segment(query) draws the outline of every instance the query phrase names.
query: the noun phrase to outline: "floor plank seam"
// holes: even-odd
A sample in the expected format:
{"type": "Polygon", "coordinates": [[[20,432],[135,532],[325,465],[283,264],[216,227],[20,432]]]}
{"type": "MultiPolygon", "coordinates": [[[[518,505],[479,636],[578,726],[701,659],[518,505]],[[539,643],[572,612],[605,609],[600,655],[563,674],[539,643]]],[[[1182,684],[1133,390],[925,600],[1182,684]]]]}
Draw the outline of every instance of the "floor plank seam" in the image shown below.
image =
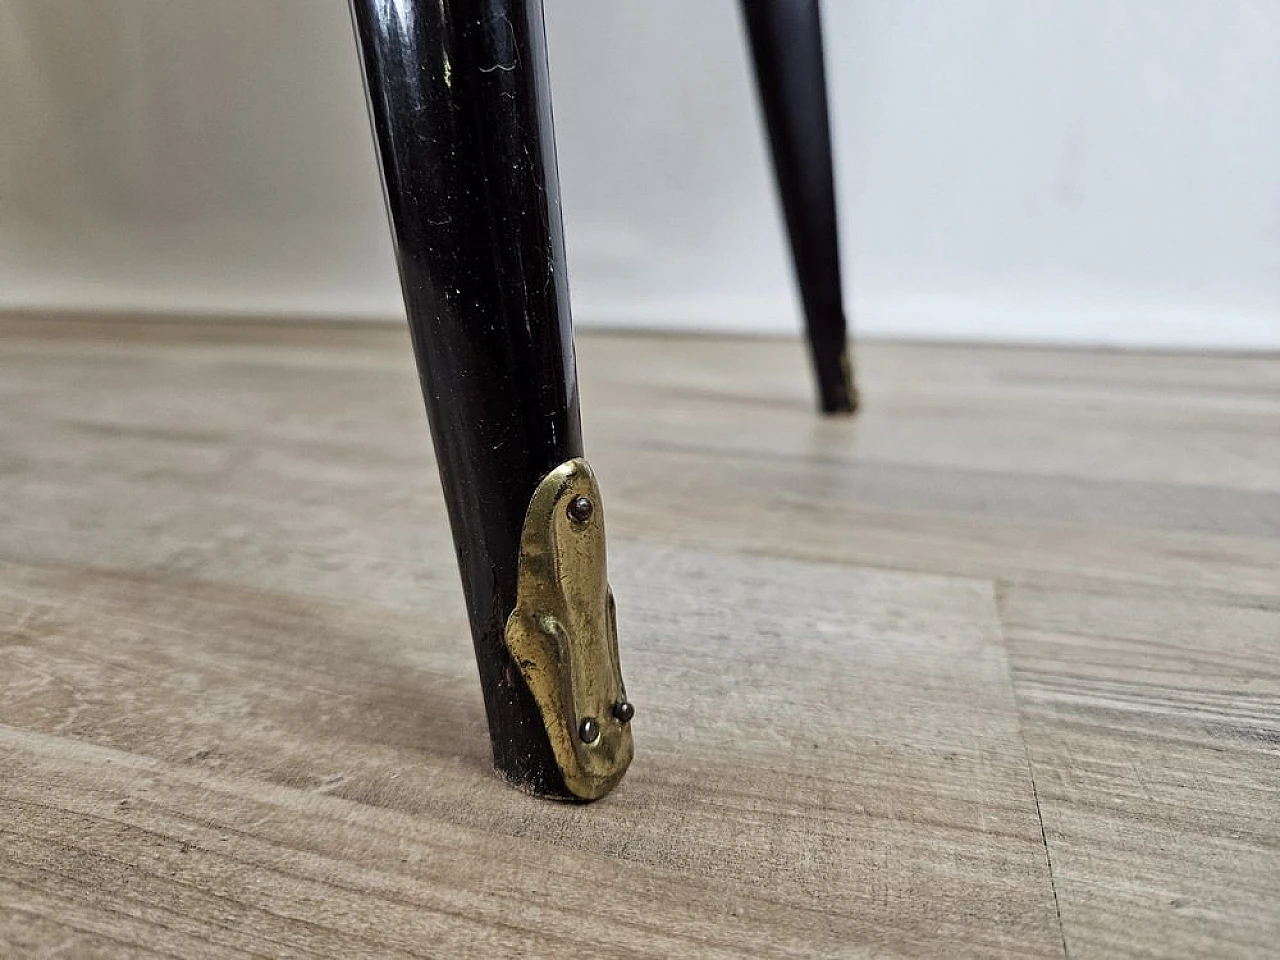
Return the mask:
{"type": "MultiPolygon", "coordinates": [[[[1054,903],[1054,907],[1065,960],[1069,960],[1070,955],[1061,910],[1052,860],[1035,779],[1033,765],[1028,756],[1027,761],[1029,778],[1044,850],[1050,885],[1054,903]]],[[[1021,736],[1021,724],[1019,720],[1019,730],[1021,736]]]]}
{"type": "Polygon", "coordinates": [[[995,627],[1001,648],[1004,652],[1010,689],[1015,705],[1018,736],[1021,742],[1043,847],[1055,913],[1064,960],[1069,960],[1070,956],[1050,848],[1038,793],[1033,761],[1026,739],[1023,722],[1023,701],[1019,691],[1005,636],[1003,602],[1004,583],[997,581],[993,583],[992,600],[995,627]]]}

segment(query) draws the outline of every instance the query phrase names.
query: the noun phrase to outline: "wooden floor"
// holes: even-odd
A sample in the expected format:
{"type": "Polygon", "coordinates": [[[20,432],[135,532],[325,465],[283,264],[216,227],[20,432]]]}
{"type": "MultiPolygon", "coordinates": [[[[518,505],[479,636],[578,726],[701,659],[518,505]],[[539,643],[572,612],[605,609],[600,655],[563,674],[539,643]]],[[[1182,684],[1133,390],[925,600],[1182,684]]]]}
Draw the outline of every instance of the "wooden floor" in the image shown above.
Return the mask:
{"type": "Polygon", "coordinates": [[[1255,958],[1280,956],[1280,360],[870,344],[859,351],[866,411],[855,421],[821,421],[810,412],[807,370],[796,342],[597,335],[580,338],[588,454],[603,482],[627,684],[637,707],[635,765],[615,795],[586,808],[531,800],[494,778],[456,573],[407,338],[400,329],[9,321],[0,335],[0,957],[890,957],[1255,958]]]}

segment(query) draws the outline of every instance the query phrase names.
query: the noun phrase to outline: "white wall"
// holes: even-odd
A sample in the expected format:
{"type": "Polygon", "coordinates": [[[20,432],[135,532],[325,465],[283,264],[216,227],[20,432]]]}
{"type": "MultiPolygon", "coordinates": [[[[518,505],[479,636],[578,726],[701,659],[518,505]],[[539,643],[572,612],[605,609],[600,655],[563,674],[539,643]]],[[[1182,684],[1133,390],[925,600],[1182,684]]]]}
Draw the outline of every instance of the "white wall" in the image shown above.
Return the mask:
{"type": "MultiPolygon", "coordinates": [[[[860,332],[890,335],[1280,348],[1280,5],[1272,0],[827,0],[825,10],[847,284],[860,332]]],[[[0,0],[0,307],[388,316],[400,310],[344,0],[0,0]]],[[[571,272],[577,320],[736,329],[795,329],[794,299],[734,0],[546,0],[571,272]]]]}

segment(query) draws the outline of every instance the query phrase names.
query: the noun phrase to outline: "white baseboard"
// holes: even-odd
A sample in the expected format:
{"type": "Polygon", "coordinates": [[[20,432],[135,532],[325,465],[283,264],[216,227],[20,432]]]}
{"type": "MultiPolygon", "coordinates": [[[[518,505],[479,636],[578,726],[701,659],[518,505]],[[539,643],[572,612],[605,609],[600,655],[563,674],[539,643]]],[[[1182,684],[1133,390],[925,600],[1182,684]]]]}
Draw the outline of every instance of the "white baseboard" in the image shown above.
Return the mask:
{"type": "MultiPolygon", "coordinates": [[[[855,337],[1125,348],[1248,351],[1280,351],[1280,313],[1174,305],[1147,306],[1096,302],[1060,303],[933,297],[855,300],[851,328],[855,337]]],[[[621,328],[709,333],[798,335],[801,326],[796,303],[780,298],[731,300],[726,298],[616,299],[575,296],[574,321],[582,328],[621,328]]],[[[0,313],[31,315],[181,316],[194,319],[319,320],[403,322],[403,314],[384,301],[349,299],[343,302],[294,300],[225,302],[185,301],[180,298],[105,297],[99,300],[39,298],[26,302],[0,302],[0,313]]]]}

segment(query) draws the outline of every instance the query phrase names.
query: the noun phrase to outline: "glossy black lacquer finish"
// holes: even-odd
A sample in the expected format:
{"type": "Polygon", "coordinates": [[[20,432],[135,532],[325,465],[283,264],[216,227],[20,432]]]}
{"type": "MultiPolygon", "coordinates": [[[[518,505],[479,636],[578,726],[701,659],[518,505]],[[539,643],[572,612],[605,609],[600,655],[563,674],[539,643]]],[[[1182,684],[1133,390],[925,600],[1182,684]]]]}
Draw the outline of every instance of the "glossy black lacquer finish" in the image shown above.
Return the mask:
{"type": "Polygon", "coordinates": [[[754,62],[757,84],[769,133],[774,167],[785,214],[822,410],[829,413],[851,412],[857,404],[848,357],[846,323],[842,300],[834,187],[821,27],[818,0],[741,0],[754,62]]]}
{"type": "Polygon", "coordinates": [[[351,0],[406,307],[461,570],[497,769],[511,782],[540,794],[566,794],[539,713],[505,646],[502,633],[516,598],[516,567],[522,523],[535,486],[554,467],[583,453],[540,0],[351,0]]]}

